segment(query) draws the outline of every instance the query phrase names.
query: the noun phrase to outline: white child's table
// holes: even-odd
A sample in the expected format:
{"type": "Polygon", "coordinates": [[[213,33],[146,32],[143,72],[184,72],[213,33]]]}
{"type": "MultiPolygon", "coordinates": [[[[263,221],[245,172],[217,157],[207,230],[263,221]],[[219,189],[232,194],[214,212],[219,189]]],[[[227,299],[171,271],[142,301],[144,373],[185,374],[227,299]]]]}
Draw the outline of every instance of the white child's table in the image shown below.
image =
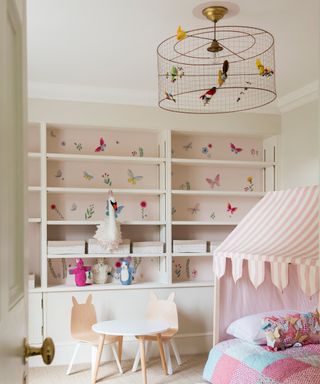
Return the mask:
{"type": "Polygon", "coordinates": [[[167,375],[167,369],[162,342],[161,334],[169,329],[170,325],[166,322],[154,320],[119,320],[105,321],[97,323],[92,326],[92,330],[100,335],[100,338],[94,371],[92,380],[92,384],[95,384],[103,348],[105,335],[118,336],[134,336],[139,340],[141,359],[141,364],[143,380],[143,384],[147,384],[146,367],[144,343],[146,336],[155,335],[157,336],[162,366],[165,375],[167,375]]]}

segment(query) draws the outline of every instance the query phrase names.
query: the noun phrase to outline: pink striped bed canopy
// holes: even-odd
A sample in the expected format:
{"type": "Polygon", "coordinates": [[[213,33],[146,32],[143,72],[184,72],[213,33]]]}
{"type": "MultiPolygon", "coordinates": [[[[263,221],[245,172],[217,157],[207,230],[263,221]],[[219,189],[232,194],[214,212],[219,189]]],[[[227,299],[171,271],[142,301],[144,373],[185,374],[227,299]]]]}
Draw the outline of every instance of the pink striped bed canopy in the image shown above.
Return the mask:
{"type": "Polygon", "coordinates": [[[243,260],[248,260],[249,278],[257,289],[265,279],[265,262],[270,262],[271,268],[271,277],[273,284],[282,291],[288,284],[288,267],[290,263],[297,266],[299,282],[304,293],[311,296],[320,290],[319,217],[320,194],[318,185],[273,192],[268,192],[260,201],[245,217],[235,229],[220,245],[214,252],[214,263],[216,276],[220,278],[224,275],[226,268],[226,258],[230,258],[232,262],[232,275],[235,282],[242,276],[243,260]]]}

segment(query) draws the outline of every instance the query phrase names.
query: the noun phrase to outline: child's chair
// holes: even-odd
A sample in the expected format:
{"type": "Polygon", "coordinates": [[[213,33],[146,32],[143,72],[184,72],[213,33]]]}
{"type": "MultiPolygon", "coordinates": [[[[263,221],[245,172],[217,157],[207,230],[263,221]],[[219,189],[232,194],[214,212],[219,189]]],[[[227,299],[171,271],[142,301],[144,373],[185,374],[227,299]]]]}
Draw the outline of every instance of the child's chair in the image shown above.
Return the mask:
{"type": "MultiPolygon", "coordinates": [[[[161,335],[163,341],[163,345],[166,358],[168,373],[171,376],[173,372],[170,354],[170,344],[173,351],[178,365],[182,364],[181,360],[180,355],[175,342],[173,338],[178,331],[178,319],[177,308],[174,299],[175,294],[173,293],[170,294],[167,300],[159,300],[155,294],[151,291],[150,297],[148,304],[146,318],[149,320],[161,320],[166,322],[170,324],[170,329],[163,333],[161,335]]],[[[157,341],[157,336],[145,336],[145,340],[147,341],[145,352],[146,360],[148,360],[148,352],[150,351],[151,341],[157,341]]],[[[137,369],[139,364],[140,358],[140,350],[138,349],[132,369],[134,373],[137,369]]]]}
{"type": "MultiPolygon", "coordinates": [[[[95,307],[92,303],[92,295],[90,294],[84,304],[79,304],[74,296],[72,299],[73,305],[71,315],[71,334],[74,339],[78,341],[75,347],[72,358],[68,367],[66,374],[70,374],[77,354],[82,343],[90,343],[92,348],[91,367],[91,374],[93,374],[94,367],[96,358],[97,348],[99,341],[99,335],[92,331],[91,326],[97,322],[95,307]]],[[[105,344],[110,345],[112,351],[118,368],[120,373],[123,373],[121,366],[122,344],[122,336],[105,336],[105,344]],[[117,353],[114,344],[118,342],[118,355],[117,353]]]]}

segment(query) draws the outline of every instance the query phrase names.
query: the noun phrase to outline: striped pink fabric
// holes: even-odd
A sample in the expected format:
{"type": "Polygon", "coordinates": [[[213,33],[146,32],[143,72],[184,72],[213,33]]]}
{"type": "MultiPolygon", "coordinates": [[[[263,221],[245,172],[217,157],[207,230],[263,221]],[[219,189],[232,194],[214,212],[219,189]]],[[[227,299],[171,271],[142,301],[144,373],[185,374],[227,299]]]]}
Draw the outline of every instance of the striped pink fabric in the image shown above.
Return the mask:
{"type": "Polygon", "coordinates": [[[242,275],[242,260],[247,258],[248,262],[250,279],[256,288],[264,281],[265,262],[271,262],[272,281],[281,291],[288,285],[288,263],[298,264],[299,279],[301,287],[306,294],[310,296],[320,290],[319,216],[320,195],[319,186],[308,187],[291,189],[285,191],[269,192],[249,213],[236,228],[214,252],[216,277],[222,277],[225,273],[226,257],[231,258],[233,264],[232,271],[234,280],[237,281],[242,275]]]}

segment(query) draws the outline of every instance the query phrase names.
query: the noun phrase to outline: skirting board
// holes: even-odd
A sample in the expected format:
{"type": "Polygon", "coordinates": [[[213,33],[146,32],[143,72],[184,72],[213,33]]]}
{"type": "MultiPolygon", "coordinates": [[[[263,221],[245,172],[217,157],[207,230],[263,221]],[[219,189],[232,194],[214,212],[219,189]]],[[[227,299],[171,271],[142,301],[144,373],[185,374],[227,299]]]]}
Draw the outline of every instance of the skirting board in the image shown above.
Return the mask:
{"type": "MultiPolygon", "coordinates": [[[[176,336],[175,338],[180,354],[184,355],[201,354],[209,352],[212,346],[212,333],[197,333],[193,334],[181,334],[176,336]]],[[[76,343],[69,342],[71,343],[60,343],[55,345],[55,356],[52,365],[68,365],[71,359],[76,343]]],[[[133,338],[124,338],[123,345],[123,360],[127,360],[134,359],[138,346],[137,341],[133,338]]],[[[86,363],[90,364],[91,360],[91,349],[89,345],[83,344],[80,348],[74,364],[86,363]]],[[[40,356],[36,356],[29,360],[29,367],[38,367],[45,366],[40,356]]],[[[105,346],[102,357],[102,362],[107,361],[113,361],[114,359],[109,346],[105,346]]],[[[159,353],[156,343],[152,343],[152,347],[150,356],[157,356],[159,353]]]]}

